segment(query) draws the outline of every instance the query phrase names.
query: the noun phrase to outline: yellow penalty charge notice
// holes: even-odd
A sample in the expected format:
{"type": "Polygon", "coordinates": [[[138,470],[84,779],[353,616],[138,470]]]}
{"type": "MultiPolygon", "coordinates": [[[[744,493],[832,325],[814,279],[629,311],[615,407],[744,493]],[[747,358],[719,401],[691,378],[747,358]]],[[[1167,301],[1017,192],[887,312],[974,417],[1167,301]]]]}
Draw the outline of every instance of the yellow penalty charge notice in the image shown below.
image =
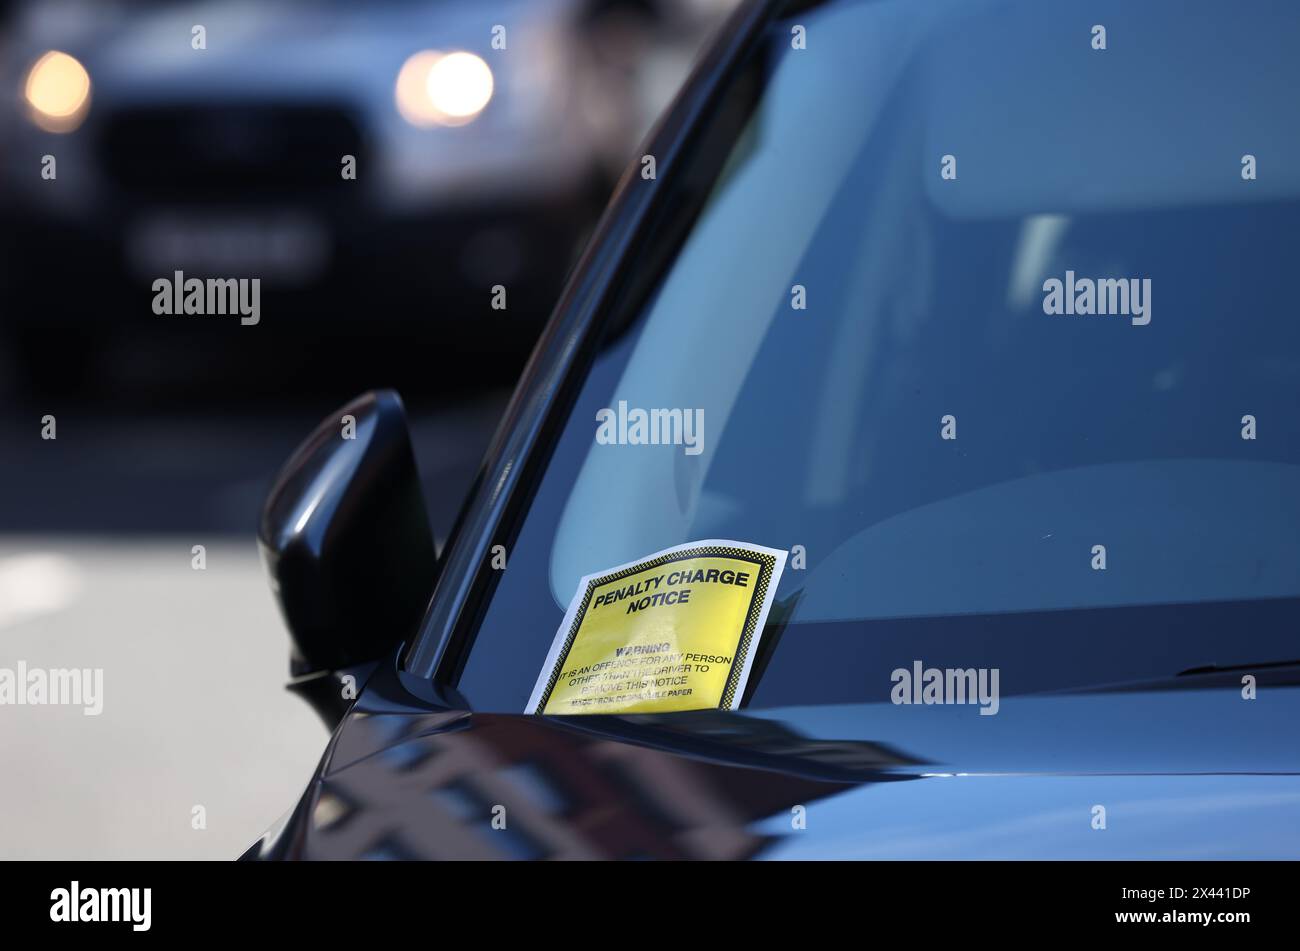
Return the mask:
{"type": "Polygon", "coordinates": [[[704,540],[666,549],[630,563],[582,578],[540,673],[525,712],[551,715],[675,711],[717,708],[738,709],[788,552],[731,540],[704,540]]]}

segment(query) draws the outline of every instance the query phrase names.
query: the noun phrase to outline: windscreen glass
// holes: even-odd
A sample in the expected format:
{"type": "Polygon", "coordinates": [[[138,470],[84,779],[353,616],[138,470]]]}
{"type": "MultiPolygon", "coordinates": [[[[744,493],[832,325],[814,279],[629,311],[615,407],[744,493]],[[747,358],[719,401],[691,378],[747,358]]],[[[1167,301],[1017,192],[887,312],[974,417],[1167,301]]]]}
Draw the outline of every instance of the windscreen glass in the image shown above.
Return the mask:
{"type": "Polygon", "coordinates": [[[1001,667],[1004,694],[1170,676],[1188,668],[1291,658],[1300,654],[1300,327],[1295,311],[1300,190],[1300,128],[1292,101],[1300,82],[1300,7],[1282,2],[908,2],[808,4],[772,24],[726,96],[745,113],[724,155],[686,155],[719,168],[707,199],[648,299],[612,324],[559,438],[466,658],[458,686],[475,708],[521,710],[580,577],[695,539],[734,539],[791,551],[745,703],[760,706],[887,699],[890,669],[912,664],[1001,667]],[[666,445],[598,441],[598,415],[639,409],[689,421],[666,445]]]}

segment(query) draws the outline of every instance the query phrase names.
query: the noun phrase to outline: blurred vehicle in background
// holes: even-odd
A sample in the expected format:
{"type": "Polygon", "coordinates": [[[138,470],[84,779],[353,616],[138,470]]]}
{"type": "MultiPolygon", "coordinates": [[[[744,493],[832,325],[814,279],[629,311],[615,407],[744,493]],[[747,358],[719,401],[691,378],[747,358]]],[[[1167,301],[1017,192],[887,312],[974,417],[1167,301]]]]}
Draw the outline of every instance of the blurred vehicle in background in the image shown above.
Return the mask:
{"type": "Polygon", "coordinates": [[[163,332],[150,306],[153,280],[172,277],[259,278],[265,335],[339,332],[351,337],[414,332],[436,318],[439,343],[525,355],[618,172],[685,73],[685,67],[731,0],[518,0],[489,4],[467,0],[398,0],[353,5],[334,0],[97,3],[42,1],[9,4],[0,77],[9,94],[0,98],[0,214],[4,215],[6,303],[3,325],[23,369],[56,362],[62,378],[79,377],[109,337],[131,332],[176,340],[174,323],[163,332]],[[491,303],[495,285],[507,288],[508,332],[491,303]]]}

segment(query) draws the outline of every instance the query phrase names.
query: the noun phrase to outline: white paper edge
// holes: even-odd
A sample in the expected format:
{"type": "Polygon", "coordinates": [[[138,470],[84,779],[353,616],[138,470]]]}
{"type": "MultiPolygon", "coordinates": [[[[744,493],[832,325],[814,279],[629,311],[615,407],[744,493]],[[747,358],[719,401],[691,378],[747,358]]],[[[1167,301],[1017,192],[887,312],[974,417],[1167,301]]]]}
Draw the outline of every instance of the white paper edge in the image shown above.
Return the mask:
{"type": "Polygon", "coordinates": [[[559,659],[569,630],[577,616],[583,593],[593,579],[633,567],[660,557],[695,548],[708,546],[731,547],[772,556],[775,560],[770,581],[759,610],[753,638],[742,669],[730,710],[737,710],[743,696],[779,581],[782,575],[788,552],[752,543],[723,539],[707,539],[685,543],[658,551],[615,567],[609,568],[583,576],[555,635],[524,712],[528,714],[536,714],[552,670],[559,659]]]}

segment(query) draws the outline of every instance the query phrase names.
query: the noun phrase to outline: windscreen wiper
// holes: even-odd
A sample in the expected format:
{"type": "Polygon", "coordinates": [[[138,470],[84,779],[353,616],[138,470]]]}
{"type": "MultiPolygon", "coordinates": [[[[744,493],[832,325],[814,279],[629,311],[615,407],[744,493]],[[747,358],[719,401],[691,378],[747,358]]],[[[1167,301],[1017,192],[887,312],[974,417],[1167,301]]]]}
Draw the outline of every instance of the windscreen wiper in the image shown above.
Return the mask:
{"type": "Polygon", "coordinates": [[[1215,664],[1205,665],[1189,668],[1181,671],[1175,675],[1179,677],[1208,675],[1221,673],[1248,672],[1261,669],[1273,669],[1300,666],[1300,659],[1293,659],[1247,664],[1219,665],[1215,664]]]}
{"type": "Polygon", "coordinates": [[[1241,675],[1254,674],[1259,685],[1278,686],[1300,686],[1300,660],[1279,660],[1247,664],[1210,664],[1187,668],[1171,676],[1078,686],[1049,691],[1045,693],[1081,694],[1204,689],[1214,687],[1241,687],[1241,675]]]}

